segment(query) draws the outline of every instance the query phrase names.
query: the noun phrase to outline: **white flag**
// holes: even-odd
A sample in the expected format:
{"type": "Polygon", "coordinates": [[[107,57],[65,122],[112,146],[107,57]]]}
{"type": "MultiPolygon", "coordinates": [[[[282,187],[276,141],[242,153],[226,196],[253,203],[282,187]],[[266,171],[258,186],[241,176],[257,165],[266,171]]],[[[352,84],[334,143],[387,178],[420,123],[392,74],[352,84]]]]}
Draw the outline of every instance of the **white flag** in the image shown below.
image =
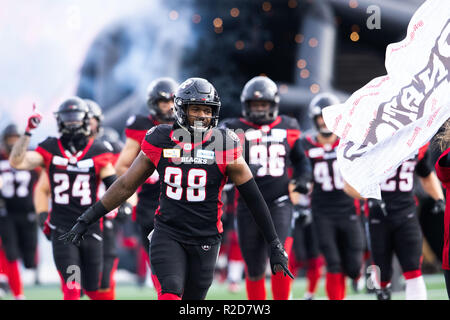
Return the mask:
{"type": "Polygon", "coordinates": [[[327,127],[341,138],[337,153],[337,159],[343,178],[364,197],[381,199],[380,183],[385,181],[403,161],[415,155],[418,149],[429,141],[450,115],[450,0],[428,0],[417,10],[408,25],[407,36],[403,41],[388,45],[386,52],[385,64],[388,74],[374,79],[353,94],[345,103],[328,107],[323,110],[323,116],[327,127]]]}

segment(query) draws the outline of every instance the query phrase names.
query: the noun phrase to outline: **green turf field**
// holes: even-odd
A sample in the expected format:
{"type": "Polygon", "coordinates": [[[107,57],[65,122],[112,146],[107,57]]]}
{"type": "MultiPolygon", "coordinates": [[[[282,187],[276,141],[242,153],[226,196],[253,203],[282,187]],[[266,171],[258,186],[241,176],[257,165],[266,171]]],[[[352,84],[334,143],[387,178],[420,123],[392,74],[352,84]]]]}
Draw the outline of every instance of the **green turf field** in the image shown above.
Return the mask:
{"type": "MultiPolygon", "coordinates": [[[[135,285],[123,284],[117,284],[116,299],[125,300],[147,300],[145,299],[156,300],[156,295],[154,289],[147,287],[141,288],[135,285]]],[[[59,300],[63,298],[58,285],[41,285],[39,286],[24,286],[25,295],[28,300],[59,300]]],[[[230,293],[227,289],[227,283],[222,283],[214,282],[208,293],[207,299],[220,300],[244,300],[247,299],[243,282],[239,293],[230,293]]],[[[424,275],[428,292],[428,299],[433,300],[446,300],[447,296],[445,286],[443,275],[438,274],[434,275],[424,275]]],[[[302,299],[306,286],[306,282],[304,278],[295,280],[293,288],[293,299],[302,299]]],[[[363,293],[354,293],[348,281],[347,292],[347,300],[375,300],[375,296],[363,293]]],[[[319,286],[316,299],[326,299],[324,288],[324,277],[322,277],[319,286]]],[[[404,299],[404,292],[393,292],[393,299],[404,299]]],[[[270,287],[270,280],[265,283],[268,290],[268,298],[271,298],[270,287]]],[[[3,298],[8,300],[13,298],[8,295],[3,298]]],[[[85,296],[83,299],[87,299],[85,296]]]]}

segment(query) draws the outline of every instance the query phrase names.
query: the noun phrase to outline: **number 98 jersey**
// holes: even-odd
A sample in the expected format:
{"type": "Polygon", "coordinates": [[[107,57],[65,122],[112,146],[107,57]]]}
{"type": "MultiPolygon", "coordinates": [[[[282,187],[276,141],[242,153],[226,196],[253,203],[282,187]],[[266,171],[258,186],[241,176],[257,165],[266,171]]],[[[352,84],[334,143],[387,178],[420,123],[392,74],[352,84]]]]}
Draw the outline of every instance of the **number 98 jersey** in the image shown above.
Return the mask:
{"type": "Polygon", "coordinates": [[[223,231],[221,219],[222,211],[222,203],[221,198],[222,190],[227,180],[226,171],[226,165],[241,156],[242,152],[238,137],[228,130],[214,128],[198,139],[192,140],[191,134],[175,125],[159,125],[149,130],[141,145],[141,149],[153,163],[160,177],[160,202],[155,214],[155,229],[164,230],[180,242],[195,244],[213,244],[219,242],[223,231]]]}
{"type": "MultiPolygon", "coordinates": [[[[100,182],[100,170],[109,163],[111,163],[113,156],[111,151],[106,144],[99,140],[90,139],[86,147],[76,155],[72,155],[65,150],[60,140],[54,137],[50,137],[39,144],[35,151],[39,153],[43,156],[46,170],[49,178],[52,200],[52,209],[50,217],[50,226],[67,232],[75,223],[77,218],[93,204],[97,201],[97,193],[100,182]]],[[[99,222],[90,227],[89,232],[99,231],[99,222]]]]}

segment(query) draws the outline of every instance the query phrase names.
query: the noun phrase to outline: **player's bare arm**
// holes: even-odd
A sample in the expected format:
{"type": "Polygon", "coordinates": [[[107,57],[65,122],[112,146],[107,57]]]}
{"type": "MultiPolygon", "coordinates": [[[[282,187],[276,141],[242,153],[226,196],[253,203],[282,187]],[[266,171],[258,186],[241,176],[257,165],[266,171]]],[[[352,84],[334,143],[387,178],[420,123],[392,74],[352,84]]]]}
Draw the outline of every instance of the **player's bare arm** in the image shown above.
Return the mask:
{"type": "Polygon", "coordinates": [[[140,150],[140,144],[135,140],[130,138],[126,138],[125,145],[120,154],[115,166],[116,171],[118,176],[120,176],[124,174],[130,167],[133,162],[138,155],[140,150]]]}
{"type": "Polygon", "coordinates": [[[147,178],[154,172],[155,168],[152,162],[148,159],[146,155],[141,152],[128,170],[109,187],[103,197],[81,215],[77,220],[78,221],[70,231],[60,237],[60,239],[78,245],[87,229],[90,225],[124,202],[133,195],[139,186],[144,183],[147,178]]]}
{"type": "Polygon", "coordinates": [[[30,170],[34,169],[39,166],[44,166],[44,160],[42,156],[38,152],[34,151],[28,151],[27,149],[30,141],[30,137],[26,135],[22,135],[16,143],[13,148],[9,158],[10,163],[13,168],[20,170],[30,170]]]}
{"type": "Polygon", "coordinates": [[[241,156],[227,166],[226,172],[228,176],[235,184],[240,194],[245,201],[257,224],[261,230],[264,237],[270,246],[270,261],[273,273],[281,271],[288,275],[293,279],[293,276],[290,272],[287,266],[287,255],[277,235],[266,203],[253,177],[250,169],[243,158],[241,156]]]}
{"type": "Polygon", "coordinates": [[[344,189],[343,189],[346,194],[353,198],[359,199],[361,200],[365,200],[365,198],[363,198],[357,190],[353,188],[350,184],[345,181],[344,182],[344,189]]]}

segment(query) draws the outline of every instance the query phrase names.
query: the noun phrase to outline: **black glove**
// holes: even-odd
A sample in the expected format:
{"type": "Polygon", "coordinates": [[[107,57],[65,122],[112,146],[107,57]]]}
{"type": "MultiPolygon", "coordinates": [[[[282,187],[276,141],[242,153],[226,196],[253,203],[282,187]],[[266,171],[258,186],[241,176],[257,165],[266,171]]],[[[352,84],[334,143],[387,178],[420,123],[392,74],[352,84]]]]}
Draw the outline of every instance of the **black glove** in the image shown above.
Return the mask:
{"type": "Polygon", "coordinates": [[[387,216],[388,214],[386,209],[386,205],[384,201],[382,200],[374,199],[372,198],[368,200],[368,204],[369,210],[373,208],[373,209],[378,208],[382,212],[384,216],[387,216]]]}
{"type": "Polygon", "coordinates": [[[84,238],[84,234],[87,232],[89,225],[85,222],[79,219],[77,219],[77,223],[74,225],[70,231],[58,237],[58,240],[62,241],[66,244],[71,243],[77,246],[79,246],[81,242],[84,238]]]}
{"type": "Polygon", "coordinates": [[[38,214],[38,223],[39,227],[43,230],[45,225],[45,221],[46,221],[48,217],[48,213],[47,211],[43,211],[38,214]]]}
{"type": "Polygon", "coordinates": [[[124,202],[118,209],[116,220],[121,221],[121,222],[126,220],[127,218],[131,216],[133,207],[130,203],[126,202],[124,202]]]}
{"type": "Polygon", "coordinates": [[[311,224],[312,220],[312,215],[311,210],[310,208],[299,205],[294,205],[294,214],[296,215],[296,219],[298,219],[298,223],[303,227],[308,225],[311,224]]]}
{"type": "Polygon", "coordinates": [[[292,180],[291,183],[293,183],[295,186],[294,191],[303,194],[308,194],[309,190],[310,192],[311,183],[309,179],[301,178],[297,178],[296,180],[292,180]]]}
{"type": "Polygon", "coordinates": [[[269,246],[270,250],[269,255],[272,274],[276,275],[276,272],[283,271],[284,275],[289,275],[293,280],[294,277],[288,268],[288,256],[283,247],[283,246],[278,238],[277,238],[271,242],[269,246]]]}
{"type": "Polygon", "coordinates": [[[439,199],[437,200],[436,200],[434,205],[432,209],[431,208],[431,213],[434,214],[440,214],[445,212],[445,209],[446,205],[444,200],[440,199],[439,199]]]}
{"type": "Polygon", "coordinates": [[[261,166],[263,165],[257,164],[250,164],[248,165],[250,169],[253,176],[254,177],[258,176],[257,175],[258,170],[263,167],[261,166]]]}

